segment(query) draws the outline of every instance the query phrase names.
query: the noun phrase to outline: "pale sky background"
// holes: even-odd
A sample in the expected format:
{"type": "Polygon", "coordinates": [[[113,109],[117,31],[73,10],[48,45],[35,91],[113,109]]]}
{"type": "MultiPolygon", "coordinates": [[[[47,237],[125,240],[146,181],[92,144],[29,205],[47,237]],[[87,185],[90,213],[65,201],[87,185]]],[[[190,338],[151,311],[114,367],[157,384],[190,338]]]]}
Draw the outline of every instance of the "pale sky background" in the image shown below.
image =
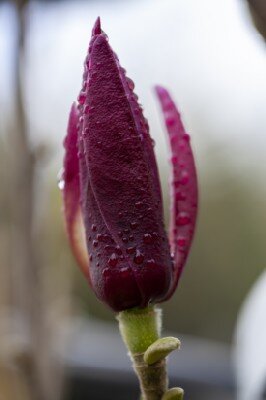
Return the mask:
{"type": "MultiPolygon", "coordinates": [[[[25,87],[27,112],[30,124],[30,131],[33,142],[41,140],[51,141],[60,154],[55,163],[61,164],[61,143],[65,133],[68,111],[80,88],[83,64],[92,26],[97,16],[101,16],[103,29],[109,36],[111,45],[117,53],[121,63],[135,83],[137,93],[150,123],[151,133],[157,144],[156,149],[163,167],[167,165],[166,145],[158,105],[152,91],[154,84],[158,83],[166,86],[171,92],[179,106],[186,126],[191,135],[197,156],[197,163],[208,171],[210,159],[223,163],[225,158],[219,159],[219,154],[223,153],[234,166],[236,175],[250,171],[249,180],[253,177],[260,187],[265,187],[266,111],[266,57],[265,44],[253,27],[243,0],[134,0],[128,1],[110,1],[92,2],[72,1],[55,3],[51,2],[31,5],[25,87]]],[[[5,127],[5,118],[11,111],[11,89],[12,51],[14,21],[12,10],[5,4],[0,7],[0,112],[1,124],[5,127]]]]}

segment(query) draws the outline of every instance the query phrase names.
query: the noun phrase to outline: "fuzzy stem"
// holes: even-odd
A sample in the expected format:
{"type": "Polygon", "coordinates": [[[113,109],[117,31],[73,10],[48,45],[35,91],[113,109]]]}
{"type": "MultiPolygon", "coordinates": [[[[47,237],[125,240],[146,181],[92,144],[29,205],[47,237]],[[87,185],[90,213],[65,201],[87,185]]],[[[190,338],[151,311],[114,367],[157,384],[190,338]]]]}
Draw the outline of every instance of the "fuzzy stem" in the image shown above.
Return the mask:
{"type": "Polygon", "coordinates": [[[168,385],[168,380],[166,370],[166,363],[165,359],[159,361],[149,366],[144,360],[144,354],[148,347],[157,340],[159,339],[161,326],[161,311],[152,307],[148,307],[144,309],[133,309],[120,312],[118,316],[119,326],[122,337],[129,351],[130,357],[131,357],[134,369],[139,379],[143,400],[160,400],[167,389],[168,385]]]}

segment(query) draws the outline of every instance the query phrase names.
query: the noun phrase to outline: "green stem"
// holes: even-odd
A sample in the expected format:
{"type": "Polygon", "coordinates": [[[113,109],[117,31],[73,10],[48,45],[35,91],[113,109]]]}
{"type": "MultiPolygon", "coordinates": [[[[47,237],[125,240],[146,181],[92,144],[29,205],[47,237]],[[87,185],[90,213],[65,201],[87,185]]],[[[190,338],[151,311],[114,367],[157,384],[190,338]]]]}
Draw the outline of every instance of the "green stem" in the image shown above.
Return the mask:
{"type": "Polygon", "coordinates": [[[166,363],[165,359],[160,360],[149,366],[144,360],[144,354],[149,346],[159,339],[161,327],[161,311],[153,307],[148,307],[144,309],[133,309],[120,312],[118,316],[119,326],[122,337],[129,351],[133,364],[134,369],[139,379],[143,400],[160,400],[167,389],[168,385],[168,380],[166,370],[166,363]]]}

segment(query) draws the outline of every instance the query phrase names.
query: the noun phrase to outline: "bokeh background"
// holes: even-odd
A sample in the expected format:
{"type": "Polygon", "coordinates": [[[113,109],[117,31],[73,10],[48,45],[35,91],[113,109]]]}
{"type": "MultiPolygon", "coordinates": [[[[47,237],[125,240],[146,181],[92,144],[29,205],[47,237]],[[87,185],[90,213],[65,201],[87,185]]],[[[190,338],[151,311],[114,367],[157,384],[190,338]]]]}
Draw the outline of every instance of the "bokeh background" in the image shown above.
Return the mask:
{"type": "MultiPolygon", "coordinates": [[[[164,329],[228,348],[233,344],[238,310],[253,283],[265,268],[266,250],[265,244],[266,222],[265,150],[266,146],[266,72],[265,41],[254,27],[248,7],[244,0],[117,0],[63,1],[0,1],[0,258],[0,399],[54,399],[67,398],[68,383],[63,385],[62,354],[69,353],[69,339],[78,341],[77,325],[100,320],[114,324],[114,315],[94,297],[78,269],[69,249],[64,230],[61,196],[56,177],[62,164],[63,150],[62,145],[70,106],[80,90],[83,63],[93,22],[100,14],[103,27],[128,74],[134,81],[154,138],[164,197],[166,225],[168,223],[169,203],[168,181],[170,172],[167,145],[159,109],[152,87],[158,82],[169,89],[180,108],[186,128],[191,135],[198,170],[200,189],[199,218],[193,247],[179,287],[172,299],[164,305],[164,329]],[[55,342],[60,348],[60,362],[54,351],[55,342]]],[[[204,394],[204,399],[219,399],[218,395],[204,394]]],[[[193,397],[200,399],[201,392],[193,397]]]]}

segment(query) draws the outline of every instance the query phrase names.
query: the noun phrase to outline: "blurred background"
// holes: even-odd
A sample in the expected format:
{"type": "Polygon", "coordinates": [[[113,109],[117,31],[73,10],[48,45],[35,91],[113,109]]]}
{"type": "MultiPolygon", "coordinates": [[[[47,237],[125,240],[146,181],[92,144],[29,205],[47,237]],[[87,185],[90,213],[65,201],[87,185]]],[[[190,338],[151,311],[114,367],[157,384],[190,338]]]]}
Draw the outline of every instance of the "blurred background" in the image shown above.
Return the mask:
{"type": "Polygon", "coordinates": [[[266,199],[265,173],[266,121],[266,65],[264,32],[266,16],[264,0],[251,1],[251,9],[244,0],[144,0],[30,1],[0,1],[0,261],[0,399],[17,400],[90,399],[137,399],[137,384],[118,333],[113,313],[97,300],[87,286],[70,252],[64,231],[61,196],[56,177],[62,164],[63,150],[62,146],[70,106],[80,90],[83,65],[94,19],[100,14],[103,27],[128,74],[134,81],[154,138],[165,203],[165,219],[168,224],[169,202],[168,181],[169,175],[168,152],[160,113],[152,87],[158,83],[168,88],[178,104],[186,127],[191,136],[198,169],[200,189],[200,204],[199,217],[193,248],[177,291],[170,301],[163,305],[165,330],[182,337],[183,349],[170,360],[170,377],[173,384],[184,386],[188,399],[235,399],[235,385],[232,351],[238,310],[254,282],[265,269],[266,199]]]}

